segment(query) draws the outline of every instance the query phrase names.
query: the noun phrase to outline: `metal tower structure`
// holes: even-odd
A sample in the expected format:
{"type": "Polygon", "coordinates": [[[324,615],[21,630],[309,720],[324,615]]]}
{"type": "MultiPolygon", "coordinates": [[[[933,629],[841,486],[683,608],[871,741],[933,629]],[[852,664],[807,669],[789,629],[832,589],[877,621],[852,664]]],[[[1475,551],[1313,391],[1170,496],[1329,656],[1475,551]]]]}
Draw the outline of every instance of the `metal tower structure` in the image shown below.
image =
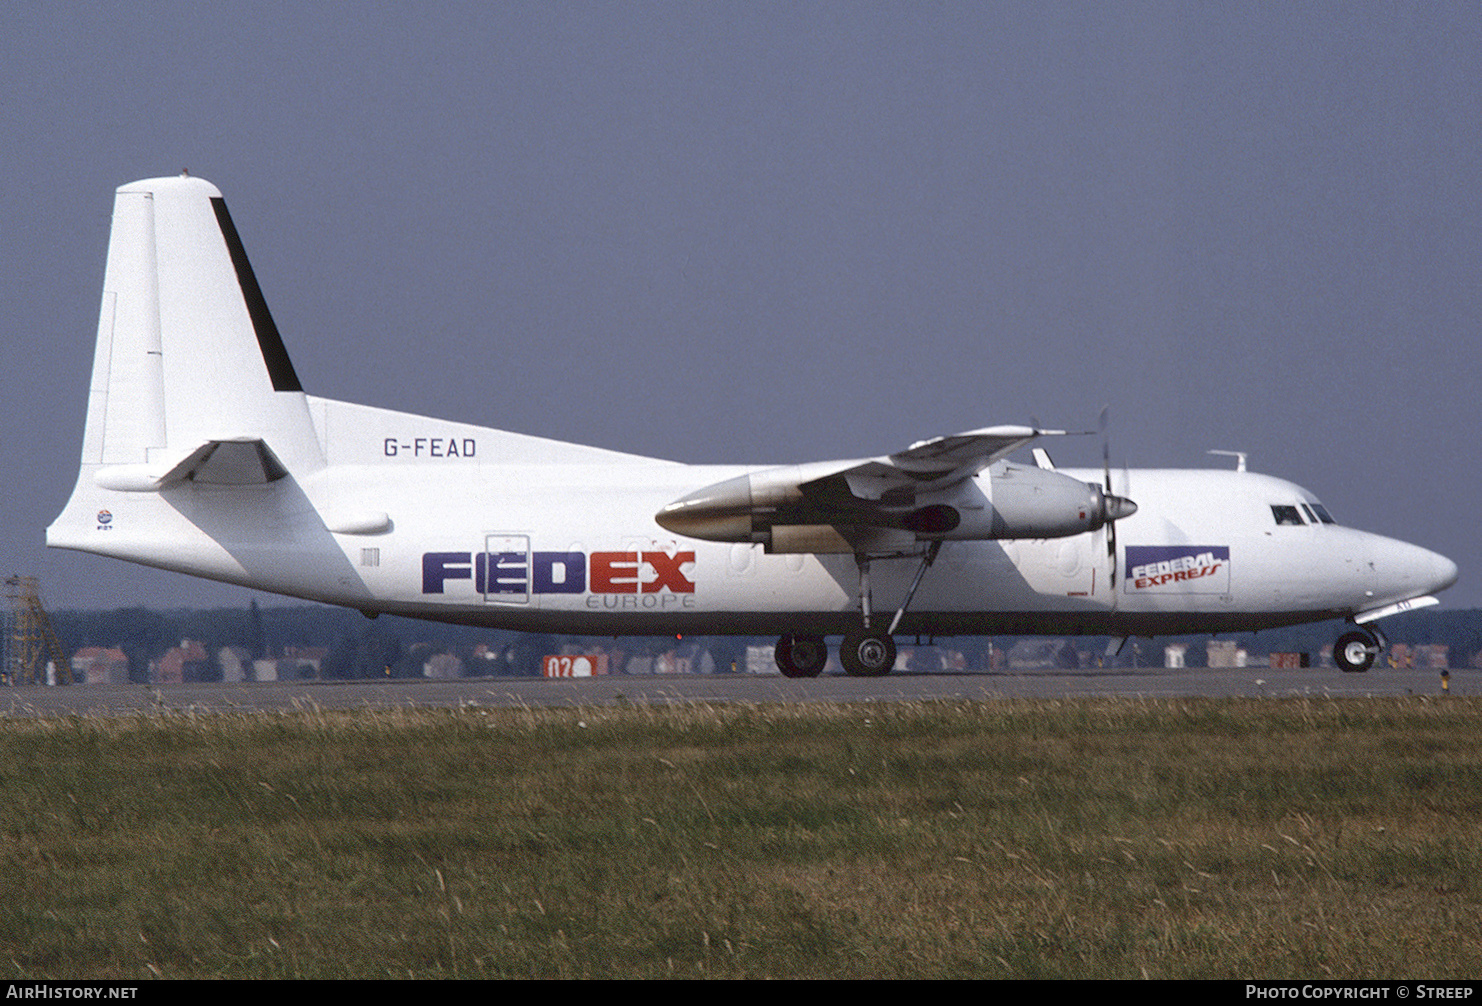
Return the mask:
{"type": "Polygon", "coordinates": [[[64,658],[61,646],[50,619],[41,603],[37,578],[13,575],[5,581],[10,604],[6,613],[3,662],[0,666],[0,676],[6,685],[47,684],[46,666],[49,661],[54,666],[55,684],[72,684],[71,663],[64,658]]]}

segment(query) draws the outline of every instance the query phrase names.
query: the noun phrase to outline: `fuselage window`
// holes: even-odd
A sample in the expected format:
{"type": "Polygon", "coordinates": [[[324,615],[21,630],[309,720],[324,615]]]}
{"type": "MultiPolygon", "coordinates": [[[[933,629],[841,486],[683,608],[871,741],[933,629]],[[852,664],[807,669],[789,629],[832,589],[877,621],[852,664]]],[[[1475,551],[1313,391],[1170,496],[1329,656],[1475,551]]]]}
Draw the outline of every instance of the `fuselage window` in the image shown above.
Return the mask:
{"type": "Polygon", "coordinates": [[[1287,525],[1304,526],[1305,524],[1296,506],[1282,505],[1272,505],[1271,508],[1276,525],[1287,525]]]}

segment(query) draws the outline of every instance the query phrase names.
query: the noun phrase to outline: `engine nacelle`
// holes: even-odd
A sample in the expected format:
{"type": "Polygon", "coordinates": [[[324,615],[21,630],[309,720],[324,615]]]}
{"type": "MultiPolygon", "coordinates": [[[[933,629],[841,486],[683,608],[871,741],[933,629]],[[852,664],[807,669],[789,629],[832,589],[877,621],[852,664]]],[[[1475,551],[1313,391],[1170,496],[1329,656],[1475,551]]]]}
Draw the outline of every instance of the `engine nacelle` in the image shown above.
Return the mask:
{"type": "Polygon", "coordinates": [[[1104,493],[1100,487],[1051,470],[999,462],[973,477],[935,491],[917,484],[884,484],[875,479],[816,474],[822,466],[801,466],[764,470],[711,485],[666,506],[654,519],[671,532],[706,540],[762,543],[772,552],[851,552],[909,548],[915,541],[1059,538],[1094,531],[1137,510],[1131,500],[1104,493]]]}

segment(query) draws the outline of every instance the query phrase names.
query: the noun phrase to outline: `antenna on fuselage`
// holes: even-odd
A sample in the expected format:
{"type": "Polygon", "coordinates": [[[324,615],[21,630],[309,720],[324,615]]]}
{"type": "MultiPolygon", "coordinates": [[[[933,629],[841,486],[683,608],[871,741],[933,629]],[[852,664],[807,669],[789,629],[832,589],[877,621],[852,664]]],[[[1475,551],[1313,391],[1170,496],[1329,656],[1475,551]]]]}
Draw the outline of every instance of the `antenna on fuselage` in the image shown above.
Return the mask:
{"type": "Polygon", "coordinates": [[[1211,455],[1232,456],[1237,459],[1236,472],[1247,472],[1247,452],[1212,449],[1206,452],[1211,455]]]}

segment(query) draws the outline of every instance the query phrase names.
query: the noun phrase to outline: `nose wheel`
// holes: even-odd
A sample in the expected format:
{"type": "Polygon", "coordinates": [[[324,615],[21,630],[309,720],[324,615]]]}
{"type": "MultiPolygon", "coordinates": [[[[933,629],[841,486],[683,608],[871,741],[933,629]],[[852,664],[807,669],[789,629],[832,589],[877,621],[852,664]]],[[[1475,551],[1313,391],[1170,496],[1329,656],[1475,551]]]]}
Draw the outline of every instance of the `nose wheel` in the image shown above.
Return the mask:
{"type": "Polygon", "coordinates": [[[1344,634],[1337,642],[1332,653],[1336,664],[1344,672],[1358,673],[1367,671],[1373,664],[1380,648],[1379,644],[1372,634],[1361,631],[1355,631],[1344,634]]]}

